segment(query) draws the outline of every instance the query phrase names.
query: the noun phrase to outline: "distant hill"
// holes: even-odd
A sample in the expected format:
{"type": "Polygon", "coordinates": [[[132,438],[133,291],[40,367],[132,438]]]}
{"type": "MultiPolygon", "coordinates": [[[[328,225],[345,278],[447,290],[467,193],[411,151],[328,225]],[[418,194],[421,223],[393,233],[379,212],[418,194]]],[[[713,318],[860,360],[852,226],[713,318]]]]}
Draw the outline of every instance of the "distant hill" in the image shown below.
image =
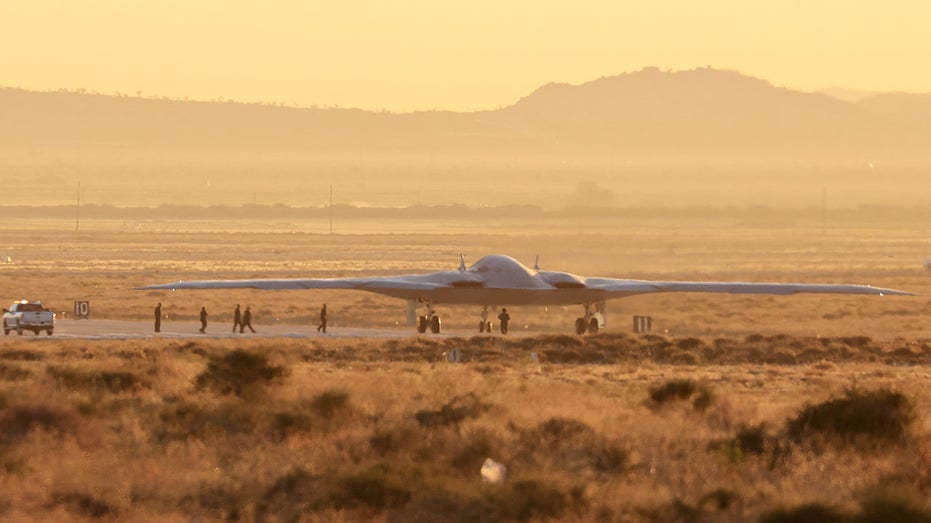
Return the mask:
{"type": "Polygon", "coordinates": [[[60,92],[35,92],[0,88],[0,143],[4,149],[45,150],[59,148],[87,148],[99,151],[143,150],[156,154],[255,154],[267,151],[295,155],[354,156],[433,155],[473,158],[488,156],[610,158],[620,161],[687,163],[692,162],[847,162],[886,157],[912,161],[927,161],[924,145],[931,142],[931,95],[875,95],[853,104],[824,94],[794,91],[734,72],[708,69],[666,73],[651,67],[641,71],[598,79],[581,85],[547,84],[505,109],[469,113],[427,112],[396,114],[347,109],[306,109],[220,102],[196,102],[60,92]]]}
{"type": "Polygon", "coordinates": [[[868,148],[879,148],[886,144],[873,116],[855,105],[821,94],[804,93],[775,87],[764,81],[731,72],[703,69],[673,73],[647,68],[640,72],[599,79],[579,86],[550,83],[500,113],[511,125],[531,130],[538,135],[566,143],[586,144],[593,149],[620,151],[621,156],[644,157],[659,160],[670,157],[701,160],[758,158],[769,161],[783,157],[826,158],[868,148]]]}
{"type": "MultiPolygon", "coordinates": [[[[873,114],[884,117],[888,123],[917,131],[920,138],[927,138],[931,133],[931,94],[886,93],[871,96],[863,99],[858,105],[873,114]]],[[[925,148],[931,143],[925,142],[925,148]]]]}
{"type": "Polygon", "coordinates": [[[59,205],[74,201],[78,184],[87,203],[147,206],[165,204],[216,205],[271,204],[325,206],[330,185],[337,185],[338,203],[382,207],[461,203],[482,207],[527,204],[555,207],[567,205],[720,204],[810,205],[821,201],[824,188],[832,188],[832,202],[854,205],[929,201],[931,189],[925,174],[931,165],[931,95],[876,94],[851,103],[826,94],[794,91],[734,72],[709,69],[669,72],[651,68],[576,85],[548,83],[506,108],[490,111],[393,113],[331,108],[297,108],[229,102],[184,101],[70,92],[36,92],[0,87],[0,205],[59,205]]]}

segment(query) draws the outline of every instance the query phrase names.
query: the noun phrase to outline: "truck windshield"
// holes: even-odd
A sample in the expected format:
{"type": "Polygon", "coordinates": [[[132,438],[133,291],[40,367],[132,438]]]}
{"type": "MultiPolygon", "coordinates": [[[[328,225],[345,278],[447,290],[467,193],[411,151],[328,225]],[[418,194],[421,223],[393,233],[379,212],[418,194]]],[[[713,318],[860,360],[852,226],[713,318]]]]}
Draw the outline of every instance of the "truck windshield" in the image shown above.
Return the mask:
{"type": "Polygon", "coordinates": [[[40,304],[30,303],[25,304],[21,304],[16,308],[20,312],[40,312],[44,310],[43,306],[40,304]]]}

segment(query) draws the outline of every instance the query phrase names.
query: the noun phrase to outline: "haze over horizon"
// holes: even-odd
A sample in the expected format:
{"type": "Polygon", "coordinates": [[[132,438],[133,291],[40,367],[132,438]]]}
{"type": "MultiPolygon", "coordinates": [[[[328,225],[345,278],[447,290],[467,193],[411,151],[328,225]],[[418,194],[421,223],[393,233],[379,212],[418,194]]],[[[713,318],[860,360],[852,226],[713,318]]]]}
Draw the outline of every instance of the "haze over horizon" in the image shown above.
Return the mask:
{"type": "Polygon", "coordinates": [[[541,85],[552,82],[575,84],[653,66],[669,71],[709,66],[766,79],[776,85],[806,91],[840,88],[857,91],[931,92],[931,71],[919,66],[931,52],[931,39],[925,38],[925,21],[931,18],[931,4],[917,0],[897,0],[879,9],[832,0],[811,4],[755,3],[721,0],[700,3],[674,0],[661,8],[644,0],[623,3],[593,1],[572,7],[522,0],[503,4],[483,0],[456,6],[419,0],[397,5],[368,0],[321,5],[291,0],[279,0],[258,8],[245,0],[149,3],[100,0],[79,3],[39,0],[21,5],[0,4],[0,18],[7,22],[0,36],[0,85],[35,90],[68,89],[183,99],[278,103],[303,107],[352,107],[403,112],[434,109],[463,111],[492,109],[512,104],[541,85]]]}

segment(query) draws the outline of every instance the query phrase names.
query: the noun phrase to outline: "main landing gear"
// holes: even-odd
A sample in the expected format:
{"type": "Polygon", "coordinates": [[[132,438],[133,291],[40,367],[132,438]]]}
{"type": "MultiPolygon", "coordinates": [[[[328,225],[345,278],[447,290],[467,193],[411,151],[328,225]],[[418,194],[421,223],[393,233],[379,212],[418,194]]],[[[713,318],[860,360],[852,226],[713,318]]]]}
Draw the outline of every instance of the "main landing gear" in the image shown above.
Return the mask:
{"type": "Polygon", "coordinates": [[[492,325],[487,319],[488,315],[488,306],[483,306],[481,314],[481,318],[478,324],[479,326],[479,333],[491,333],[492,325]]]}
{"type": "Polygon", "coordinates": [[[434,304],[430,302],[426,302],[427,310],[425,315],[421,315],[418,319],[417,330],[418,333],[426,333],[428,329],[432,333],[437,334],[441,332],[441,321],[439,316],[435,313],[434,304]]]}
{"type": "Polygon", "coordinates": [[[598,315],[603,313],[599,312],[593,313],[591,309],[591,304],[587,302],[584,306],[584,316],[576,318],[575,327],[575,331],[577,335],[592,334],[597,334],[601,325],[598,315]]]}

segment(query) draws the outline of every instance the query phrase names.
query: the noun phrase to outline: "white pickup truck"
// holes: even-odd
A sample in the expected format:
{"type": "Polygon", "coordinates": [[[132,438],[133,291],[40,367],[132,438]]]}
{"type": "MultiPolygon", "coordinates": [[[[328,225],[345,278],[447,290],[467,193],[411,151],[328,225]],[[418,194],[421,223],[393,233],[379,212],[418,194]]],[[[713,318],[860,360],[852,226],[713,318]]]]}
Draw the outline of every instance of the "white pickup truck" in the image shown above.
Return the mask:
{"type": "Polygon", "coordinates": [[[30,330],[37,334],[44,329],[48,335],[52,335],[55,323],[55,314],[45,307],[39,301],[29,302],[23,300],[18,302],[14,302],[9,310],[3,308],[3,330],[5,335],[9,334],[11,330],[16,330],[17,334],[22,335],[24,330],[30,330]]]}

